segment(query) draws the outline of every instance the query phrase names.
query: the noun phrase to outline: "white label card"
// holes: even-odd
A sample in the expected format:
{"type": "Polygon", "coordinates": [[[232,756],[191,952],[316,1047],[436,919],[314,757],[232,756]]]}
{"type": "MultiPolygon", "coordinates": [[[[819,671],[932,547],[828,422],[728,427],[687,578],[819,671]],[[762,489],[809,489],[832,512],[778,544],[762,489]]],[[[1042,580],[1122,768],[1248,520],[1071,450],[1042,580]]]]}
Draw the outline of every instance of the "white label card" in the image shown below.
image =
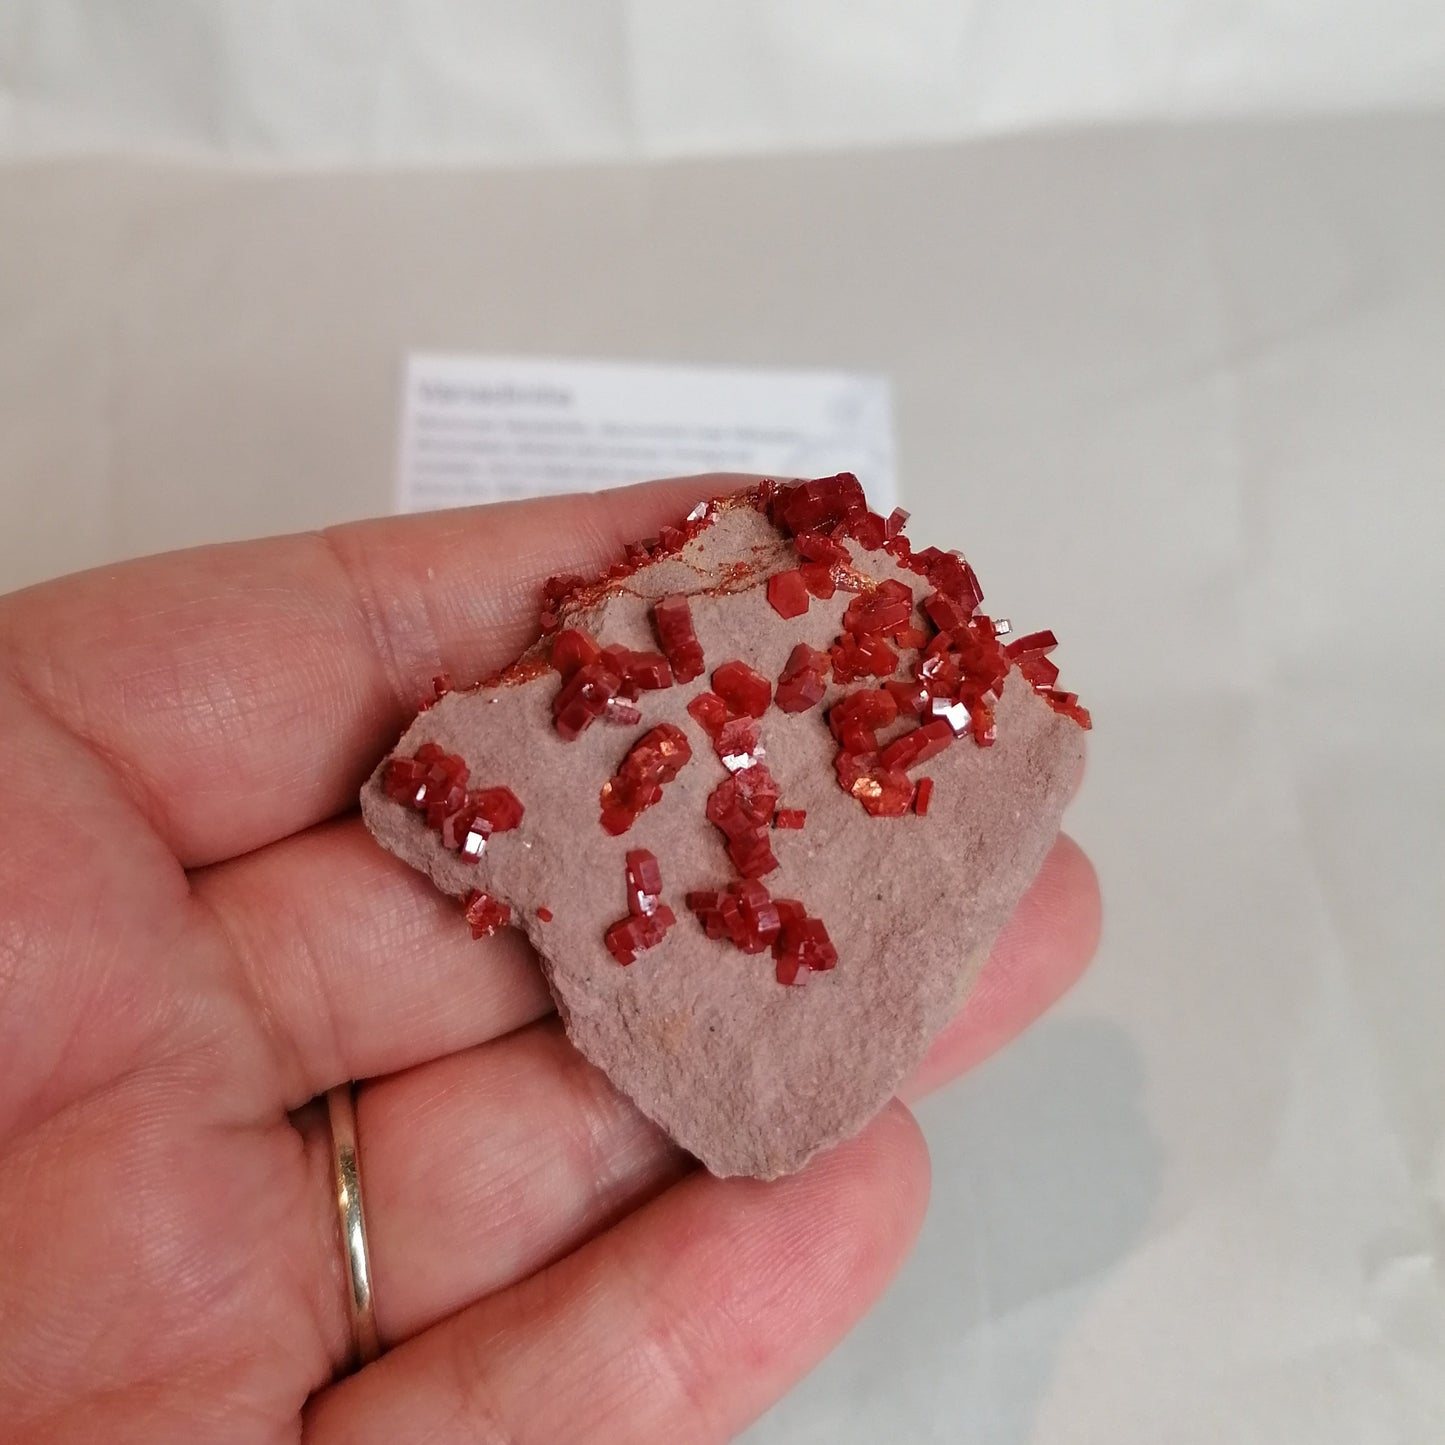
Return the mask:
{"type": "Polygon", "coordinates": [[[887,513],[896,502],[890,389],[884,376],[832,371],[703,367],[464,355],[414,354],[407,359],[397,500],[400,511],[420,511],[481,502],[607,488],[658,477],[726,470],[782,477],[813,477],[849,470],[859,475],[874,509],[887,513]]]}

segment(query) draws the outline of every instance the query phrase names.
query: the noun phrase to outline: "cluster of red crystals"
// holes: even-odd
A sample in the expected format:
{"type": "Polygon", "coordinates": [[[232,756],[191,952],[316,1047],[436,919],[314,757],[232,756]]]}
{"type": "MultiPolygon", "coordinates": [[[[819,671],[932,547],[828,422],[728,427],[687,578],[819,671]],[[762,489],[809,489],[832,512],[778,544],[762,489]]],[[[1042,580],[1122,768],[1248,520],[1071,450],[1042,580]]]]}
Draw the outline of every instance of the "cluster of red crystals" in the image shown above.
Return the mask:
{"type": "Polygon", "coordinates": [[[718,730],[714,739],[715,751],[729,772],[736,773],[759,764],[763,754],[761,742],[761,722],[753,717],[730,715],[718,730]]]}
{"type": "Polygon", "coordinates": [[[898,714],[898,705],[895,695],[887,689],[869,689],[852,693],[841,699],[828,711],[829,726],[842,751],[849,753],[869,753],[878,751],[877,731],[895,721],[898,714]]]}
{"type": "Polygon", "coordinates": [[[629,915],[608,927],[605,936],[606,945],[620,965],[628,965],[634,962],[638,953],[659,944],[676,921],[673,911],[661,901],[662,882],[660,868],[654,854],[646,850],[633,850],[626,854],[625,869],[629,915]]]}
{"type": "Polygon", "coordinates": [[[412,759],[394,757],[389,760],[383,779],[383,787],[388,797],[425,812],[429,826],[439,828],[444,819],[464,804],[469,771],[465,762],[458,756],[447,753],[436,743],[424,743],[412,759]]]}
{"type": "Polygon", "coordinates": [[[1004,648],[1005,655],[1044,700],[1056,711],[1070,718],[1087,731],[1092,725],[1088,710],[1079,705],[1077,694],[1057,689],[1058,669],[1048,656],[1058,644],[1053,631],[1041,631],[1021,637],[1004,648]]]}
{"type": "Polygon", "coordinates": [[[805,826],[806,816],[806,810],[800,809],[779,809],[776,813],[774,819],[774,826],[779,829],[792,830],[801,829],[805,826]]]}
{"type": "Polygon", "coordinates": [[[616,645],[603,648],[583,630],[567,627],[552,638],[550,653],[552,665],[564,680],[552,704],[557,732],[570,742],[600,717],[619,725],[634,725],[641,720],[641,711],[632,705],[643,690],[653,690],[672,686],[673,674],[667,659],[658,653],[637,651],[616,645]]]}
{"type": "Polygon", "coordinates": [[[907,812],[913,797],[913,784],[903,771],[885,768],[877,753],[854,753],[840,751],[835,758],[835,769],[840,785],[873,816],[901,816],[907,812]]]}
{"type": "Polygon", "coordinates": [[[898,654],[889,639],[904,646],[918,646],[924,639],[913,623],[913,592],[907,585],[895,579],[885,579],[872,591],[855,597],[844,614],[841,634],[831,649],[834,676],[837,681],[846,682],[867,676],[890,678],[898,668],[898,654]]]}
{"type": "Polygon", "coordinates": [[[799,643],[793,648],[779,678],[774,696],[777,706],[784,712],[795,713],[805,711],[820,702],[826,690],[828,673],[831,667],[830,655],[803,643],[799,643]]]}
{"type": "Polygon", "coordinates": [[[795,618],[806,613],[810,604],[810,589],[800,569],[790,569],[778,573],[769,578],[767,585],[767,595],[770,604],[779,615],[786,619],[795,618]]]}
{"type": "Polygon", "coordinates": [[[851,559],[847,549],[832,537],[816,532],[801,532],[794,536],[794,546],[802,560],[798,572],[806,589],[812,596],[822,600],[830,599],[838,589],[835,568],[848,565],[851,559]]]}
{"type": "Polygon", "coordinates": [[[627,831],[645,809],[661,799],[664,786],[672,781],[691,757],[691,748],[684,733],[673,724],[663,723],[651,729],[633,745],[617,772],[603,787],[600,794],[601,822],[605,831],[615,836],[627,831]]]}
{"type": "Polygon", "coordinates": [[[921,817],[927,815],[930,805],[934,784],[932,779],[926,777],[918,781],[915,789],[914,806],[915,813],[921,817]]]}
{"type": "Polygon", "coordinates": [[[810,918],[797,900],[772,898],[766,886],[754,879],[742,879],[721,890],[700,890],[689,893],[686,900],[711,940],[727,940],[744,953],[754,955],[771,950],[776,961],[776,977],[780,983],[791,985],[805,981],[807,972],[826,971],[836,966],[838,958],[821,920],[810,918]]]}
{"type": "Polygon", "coordinates": [[[723,700],[732,714],[761,718],[767,710],[772,696],[771,684],[766,679],[738,659],[720,665],[712,674],[713,691],[723,700]]]}
{"type": "Polygon", "coordinates": [[[560,630],[552,639],[550,649],[550,659],[555,670],[565,679],[572,677],[581,667],[598,663],[602,655],[602,647],[588,634],[577,627],[560,630]]]}
{"type": "Polygon", "coordinates": [[[855,475],[843,473],[832,477],[802,482],[786,488],[779,488],[773,495],[770,506],[771,519],[790,533],[849,531],[864,522],[868,515],[866,497],[855,475]]]}
{"type": "Polygon", "coordinates": [[[444,847],[459,853],[464,860],[474,862],[482,855],[487,839],[494,833],[509,831],[521,824],[524,807],[508,787],[493,787],[467,792],[469,769],[458,755],[448,754],[436,743],[425,743],[411,759],[392,757],[383,776],[383,791],[393,800],[407,804],[424,814],[427,825],[438,832],[444,847]]]}
{"type": "Polygon", "coordinates": [[[654,626],[663,649],[671,665],[676,680],[680,683],[691,682],[705,671],[704,655],[694,629],[688,598],[683,595],[675,595],[658,600],[653,607],[654,626]]]}
{"type": "MultiPolygon", "coordinates": [[[[647,563],[674,554],[712,522],[716,509],[712,502],[700,502],[679,524],[662,526],[657,537],[626,544],[623,560],[608,567],[601,578],[589,580],[577,575],[549,577],[544,585],[540,625],[544,633],[554,630],[560,622],[563,608],[570,605],[584,606],[606,594],[610,584],[626,579],[647,563]]],[[[759,488],[758,505],[768,505],[759,488]]]]}
{"type": "Polygon", "coordinates": [[[616,644],[602,649],[601,661],[620,678],[622,696],[630,700],[637,698],[641,691],[663,689],[673,685],[673,675],[669,663],[660,653],[635,651],[616,644]]]}
{"type": "Polygon", "coordinates": [[[610,704],[617,697],[621,687],[621,679],[601,661],[582,665],[565,681],[553,701],[554,724],[558,733],[565,741],[573,741],[597,719],[606,716],[610,704]]]}
{"type": "Polygon", "coordinates": [[[725,835],[729,857],[743,878],[760,878],[779,866],[771,850],[769,833],[779,796],[779,787],[764,764],[756,763],[734,773],[719,784],[710,795],[706,807],[706,817],[725,835]]]}
{"type": "Polygon", "coordinates": [[[765,885],[754,879],[741,879],[721,891],[700,890],[687,893],[687,907],[695,913],[709,938],[715,941],[726,938],[744,953],[755,954],[765,952],[782,931],[782,920],[779,902],[773,900],[765,885]]]}
{"type": "Polygon", "coordinates": [[[774,945],[777,981],[788,986],[805,983],[808,972],[820,972],[832,970],[839,960],[822,920],[805,916],[786,918],[780,934],[774,945]]]}
{"type": "Polygon", "coordinates": [[[542,607],[539,622],[543,632],[551,631],[557,626],[561,607],[576,590],[587,585],[587,579],[577,574],[567,574],[548,577],[544,583],[542,607]]]}
{"type": "Polygon", "coordinates": [[[476,890],[468,895],[465,901],[465,916],[475,940],[489,937],[510,921],[510,907],[484,891],[476,890]]]}

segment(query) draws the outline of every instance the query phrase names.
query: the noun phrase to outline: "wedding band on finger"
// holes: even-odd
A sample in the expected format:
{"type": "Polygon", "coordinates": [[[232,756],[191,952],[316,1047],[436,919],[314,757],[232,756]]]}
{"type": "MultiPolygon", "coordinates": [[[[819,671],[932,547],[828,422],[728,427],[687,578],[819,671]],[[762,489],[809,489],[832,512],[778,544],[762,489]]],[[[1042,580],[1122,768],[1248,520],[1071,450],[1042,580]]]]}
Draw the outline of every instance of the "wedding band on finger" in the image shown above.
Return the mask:
{"type": "Polygon", "coordinates": [[[326,1096],[332,1147],[333,1170],[339,1225],[347,1278],[352,1335],[352,1367],[364,1366],[377,1358],[380,1350],[372,1288],[372,1277],[362,1193],[353,1084],[348,1083],[329,1090],[326,1096]]]}

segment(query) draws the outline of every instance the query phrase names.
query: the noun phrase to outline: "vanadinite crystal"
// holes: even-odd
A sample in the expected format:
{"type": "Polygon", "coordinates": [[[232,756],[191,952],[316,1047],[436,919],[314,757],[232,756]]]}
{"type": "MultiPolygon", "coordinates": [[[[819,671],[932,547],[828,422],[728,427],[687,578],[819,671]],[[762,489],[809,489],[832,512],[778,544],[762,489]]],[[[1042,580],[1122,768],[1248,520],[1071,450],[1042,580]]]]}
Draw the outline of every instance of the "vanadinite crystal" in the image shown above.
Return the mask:
{"type": "Polygon", "coordinates": [[[768,599],[774,610],[786,620],[803,615],[809,609],[810,591],[800,570],[792,569],[775,574],[768,580],[767,589],[768,599]]]}
{"type": "Polygon", "coordinates": [[[492,935],[510,921],[510,907],[482,890],[470,892],[465,901],[465,916],[475,939],[481,939],[492,935]]]}
{"type": "Polygon", "coordinates": [[[387,795],[424,813],[427,826],[437,831],[445,848],[458,852],[465,861],[477,862],[490,835],[517,828],[524,814],[523,806],[508,787],[493,787],[467,792],[469,770],[464,760],[431,742],[420,746],[412,759],[392,757],[385,768],[383,785],[387,795]]]}
{"type": "Polygon", "coordinates": [[[620,964],[629,965],[634,962],[638,953],[656,946],[676,922],[674,912],[661,901],[662,877],[656,857],[649,850],[632,850],[626,854],[625,875],[629,915],[608,927],[605,936],[606,946],[620,964]]]}
{"type": "Polygon", "coordinates": [[[804,643],[799,643],[792,650],[780,676],[775,693],[776,704],[782,711],[792,713],[805,711],[820,702],[824,695],[831,664],[829,655],[804,643]]]}
{"type": "Polygon", "coordinates": [[[712,673],[713,690],[728,706],[732,712],[762,718],[771,700],[771,686],[768,680],[740,661],[734,660],[723,664],[712,673]]]}
{"type": "Polygon", "coordinates": [[[616,773],[602,788],[600,798],[602,827],[610,834],[617,835],[627,831],[643,811],[661,799],[664,786],[672,781],[691,757],[691,748],[684,733],[674,725],[663,723],[653,728],[634,744],[616,773]]]}
{"type": "Polygon", "coordinates": [[[654,625],[664,652],[671,664],[674,675],[678,683],[687,683],[699,677],[705,669],[704,655],[695,633],[688,600],[685,596],[677,595],[664,598],[654,604],[653,615],[654,625]]]}

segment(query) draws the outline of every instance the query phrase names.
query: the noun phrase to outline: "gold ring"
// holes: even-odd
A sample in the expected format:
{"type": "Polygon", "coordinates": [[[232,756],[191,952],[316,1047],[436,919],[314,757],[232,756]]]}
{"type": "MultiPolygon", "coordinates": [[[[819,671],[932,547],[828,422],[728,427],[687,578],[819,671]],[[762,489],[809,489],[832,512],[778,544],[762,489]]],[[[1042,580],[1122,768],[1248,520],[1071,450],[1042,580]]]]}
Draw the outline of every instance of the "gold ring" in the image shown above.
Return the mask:
{"type": "Polygon", "coordinates": [[[362,1198],[353,1086],[350,1082],[330,1089],[326,1095],[332,1142],[333,1167],[340,1231],[349,1284],[349,1299],[353,1340],[353,1366],[364,1366],[377,1358],[380,1350],[372,1288],[372,1277],[362,1198]]]}

